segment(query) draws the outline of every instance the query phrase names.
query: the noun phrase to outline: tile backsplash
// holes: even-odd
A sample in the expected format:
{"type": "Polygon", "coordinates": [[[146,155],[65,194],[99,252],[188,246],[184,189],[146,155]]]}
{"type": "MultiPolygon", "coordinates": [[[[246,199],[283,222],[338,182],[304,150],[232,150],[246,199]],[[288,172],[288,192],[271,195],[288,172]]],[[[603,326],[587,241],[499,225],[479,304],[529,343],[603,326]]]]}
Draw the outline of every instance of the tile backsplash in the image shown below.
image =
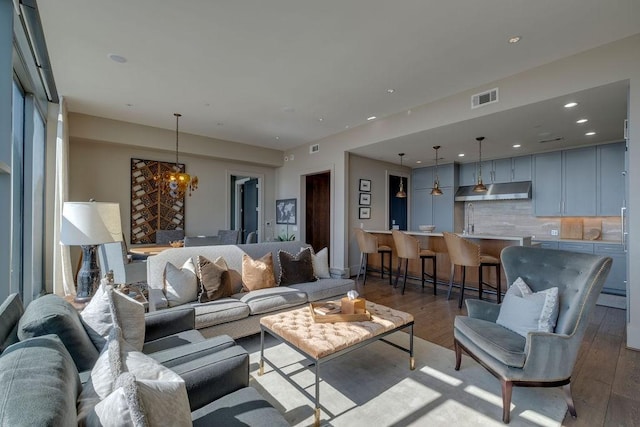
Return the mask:
{"type": "MultiPolygon", "coordinates": [[[[562,217],[538,217],[534,215],[534,209],[532,200],[505,200],[503,201],[482,201],[472,202],[475,229],[475,233],[481,233],[503,235],[530,235],[539,240],[554,240],[560,237],[560,233],[562,217]],[[559,235],[553,235],[551,230],[557,230],[559,235]]],[[[621,219],[617,217],[588,217],[589,221],[602,220],[602,232],[600,240],[615,241],[621,241],[621,219]]],[[[469,203],[464,203],[465,223],[455,232],[461,232],[466,223],[470,211],[469,203]]]]}

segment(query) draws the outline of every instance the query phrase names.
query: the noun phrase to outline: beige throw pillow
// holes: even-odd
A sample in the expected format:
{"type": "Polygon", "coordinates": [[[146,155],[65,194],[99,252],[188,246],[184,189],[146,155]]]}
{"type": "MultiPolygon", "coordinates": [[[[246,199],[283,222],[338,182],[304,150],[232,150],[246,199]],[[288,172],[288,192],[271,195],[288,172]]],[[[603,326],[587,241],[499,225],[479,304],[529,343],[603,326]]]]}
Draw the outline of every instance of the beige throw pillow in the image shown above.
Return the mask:
{"type": "Polygon", "coordinates": [[[274,287],[276,286],[273,264],[272,253],[270,252],[261,258],[256,260],[252,259],[249,255],[243,253],[242,270],[243,290],[248,291],[274,287]]]}
{"type": "Polygon", "coordinates": [[[196,265],[196,270],[200,286],[200,293],[198,297],[198,302],[204,302],[213,301],[222,297],[230,295],[230,291],[227,289],[228,285],[228,281],[223,278],[227,275],[228,267],[224,258],[220,257],[216,258],[213,262],[203,256],[197,256],[196,265]]]}
{"type": "Polygon", "coordinates": [[[166,298],[169,306],[172,307],[188,303],[197,300],[199,291],[198,283],[198,279],[196,275],[196,268],[191,258],[190,258],[179,268],[169,262],[165,265],[165,269],[163,274],[164,292],[166,298]]]}
{"type": "MultiPolygon", "coordinates": [[[[312,261],[314,274],[317,278],[322,279],[331,279],[329,264],[328,255],[328,249],[326,247],[315,253],[311,247],[312,261]]],[[[305,248],[301,248],[302,251],[305,248]]]]}

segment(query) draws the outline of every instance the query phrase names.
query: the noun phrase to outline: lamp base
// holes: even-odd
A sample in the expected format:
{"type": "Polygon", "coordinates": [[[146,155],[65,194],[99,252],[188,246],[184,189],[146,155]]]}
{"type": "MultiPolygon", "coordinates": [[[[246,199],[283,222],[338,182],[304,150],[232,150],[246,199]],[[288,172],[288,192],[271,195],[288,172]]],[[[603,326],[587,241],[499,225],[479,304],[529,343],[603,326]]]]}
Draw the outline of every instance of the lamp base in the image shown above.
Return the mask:
{"type": "Polygon", "coordinates": [[[76,294],[74,301],[81,303],[90,301],[95,292],[96,291],[100,281],[100,270],[97,263],[97,245],[82,245],[82,264],[78,274],[76,294]]]}

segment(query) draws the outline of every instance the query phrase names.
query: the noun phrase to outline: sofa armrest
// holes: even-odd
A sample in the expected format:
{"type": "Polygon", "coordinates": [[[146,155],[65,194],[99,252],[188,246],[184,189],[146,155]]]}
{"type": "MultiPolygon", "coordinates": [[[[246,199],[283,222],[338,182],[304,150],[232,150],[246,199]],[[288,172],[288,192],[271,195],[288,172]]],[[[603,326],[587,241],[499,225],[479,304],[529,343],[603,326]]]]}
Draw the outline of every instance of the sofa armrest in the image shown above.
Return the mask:
{"type": "Polygon", "coordinates": [[[145,342],[156,340],[174,334],[190,330],[195,329],[195,309],[191,307],[176,307],[176,308],[152,312],[145,314],[145,342]]]}
{"type": "Polygon", "coordinates": [[[243,387],[247,387],[249,383],[249,355],[243,347],[236,345],[217,352],[177,365],[170,368],[184,379],[186,386],[191,409],[193,411],[243,387]]]}
{"type": "Polygon", "coordinates": [[[465,301],[467,309],[468,315],[470,318],[474,318],[492,322],[495,323],[498,317],[500,309],[500,305],[490,302],[482,300],[466,299],[465,301]]]}
{"type": "Polygon", "coordinates": [[[148,288],[148,294],[149,310],[150,312],[169,307],[168,306],[168,302],[162,290],[153,288],[148,288]]]}

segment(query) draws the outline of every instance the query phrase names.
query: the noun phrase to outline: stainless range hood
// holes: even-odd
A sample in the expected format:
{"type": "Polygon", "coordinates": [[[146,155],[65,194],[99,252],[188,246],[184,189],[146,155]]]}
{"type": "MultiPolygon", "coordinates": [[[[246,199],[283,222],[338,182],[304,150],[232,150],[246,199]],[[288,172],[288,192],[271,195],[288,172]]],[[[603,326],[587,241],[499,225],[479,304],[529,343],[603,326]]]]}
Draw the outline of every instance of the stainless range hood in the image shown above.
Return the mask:
{"type": "Polygon", "coordinates": [[[480,193],[474,192],[473,191],[474,186],[467,186],[459,187],[455,195],[455,201],[474,201],[497,200],[508,200],[531,199],[532,195],[532,185],[531,181],[524,181],[520,182],[505,183],[491,184],[486,184],[488,191],[480,193]]]}

